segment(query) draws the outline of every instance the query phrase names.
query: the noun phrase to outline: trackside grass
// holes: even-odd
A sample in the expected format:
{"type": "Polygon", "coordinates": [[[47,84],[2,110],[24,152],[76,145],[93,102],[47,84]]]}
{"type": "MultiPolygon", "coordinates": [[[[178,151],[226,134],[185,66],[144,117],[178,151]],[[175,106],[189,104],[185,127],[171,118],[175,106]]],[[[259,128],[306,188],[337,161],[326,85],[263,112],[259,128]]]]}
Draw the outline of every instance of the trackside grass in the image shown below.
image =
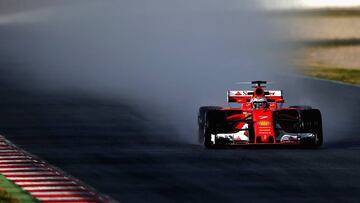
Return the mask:
{"type": "Polygon", "coordinates": [[[359,85],[360,85],[360,69],[345,69],[337,67],[316,66],[309,66],[303,69],[304,74],[308,76],[315,77],[323,79],[339,81],[352,84],[359,85]]]}
{"type": "Polygon", "coordinates": [[[23,190],[12,182],[4,177],[3,175],[0,175],[0,203],[39,203],[39,201],[35,200],[30,194],[23,190]]]}

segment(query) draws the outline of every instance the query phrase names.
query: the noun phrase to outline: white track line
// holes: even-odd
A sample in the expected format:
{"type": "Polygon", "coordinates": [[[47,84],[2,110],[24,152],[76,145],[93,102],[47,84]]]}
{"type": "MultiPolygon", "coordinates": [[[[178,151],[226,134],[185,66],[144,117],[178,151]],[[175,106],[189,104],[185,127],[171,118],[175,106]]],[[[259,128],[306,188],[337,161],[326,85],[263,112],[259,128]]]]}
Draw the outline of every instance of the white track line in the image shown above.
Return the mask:
{"type": "Polygon", "coordinates": [[[89,196],[94,195],[94,194],[83,191],[52,191],[46,192],[46,191],[44,192],[33,192],[30,194],[35,195],[82,195],[89,196]]]}
{"type": "Polygon", "coordinates": [[[39,181],[27,182],[29,181],[24,182],[18,181],[13,181],[18,185],[45,185],[43,186],[48,185],[76,185],[76,183],[70,180],[64,181],[39,181]]]}
{"type": "Polygon", "coordinates": [[[28,156],[23,155],[21,156],[0,156],[0,160],[17,159],[32,159],[32,158],[28,156]]]}
{"type": "Polygon", "coordinates": [[[47,165],[36,163],[12,163],[14,164],[10,163],[12,164],[4,163],[0,163],[0,167],[13,167],[20,168],[24,167],[33,166],[45,167],[47,165]]]}
{"type": "Polygon", "coordinates": [[[19,181],[32,180],[36,181],[34,180],[70,180],[69,178],[61,176],[44,176],[40,177],[11,177],[7,178],[10,179],[12,181],[19,181]]]}
{"type": "Polygon", "coordinates": [[[1,160],[0,158],[0,165],[4,164],[19,163],[33,163],[38,164],[43,163],[45,162],[40,162],[36,160],[26,159],[10,160],[1,160]]]}
{"type": "Polygon", "coordinates": [[[75,186],[31,186],[23,187],[21,188],[27,191],[30,191],[31,194],[31,191],[36,190],[36,191],[43,190],[49,191],[54,190],[70,190],[75,189],[80,190],[78,189],[83,190],[85,190],[85,187],[77,185],[75,186]]]}
{"type": "Polygon", "coordinates": [[[0,173],[4,172],[8,172],[13,171],[13,172],[18,171],[30,171],[28,172],[33,171],[48,171],[51,169],[47,168],[43,168],[31,167],[26,167],[22,168],[0,168],[0,173]]]}
{"type": "Polygon", "coordinates": [[[7,152],[17,153],[24,152],[21,150],[16,149],[18,148],[13,148],[11,149],[4,149],[0,150],[0,153],[9,153],[7,152]]]}
{"type": "Polygon", "coordinates": [[[60,174],[56,172],[50,171],[43,172],[35,171],[31,171],[29,172],[3,172],[2,174],[6,176],[32,176],[36,175],[34,176],[43,175],[50,175],[59,176],[60,174]]]}
{"type": "Polygon", "coordinates": [[[62,197],[56,198],[58,197],[48,198],[44,198],[40,197],[36,199],[39,199],[37,200],[44,201],[66,201],[66,202],[70,201],[74,201],[89,200],[95,200],[94,198],[80,197],[62,197]]]}

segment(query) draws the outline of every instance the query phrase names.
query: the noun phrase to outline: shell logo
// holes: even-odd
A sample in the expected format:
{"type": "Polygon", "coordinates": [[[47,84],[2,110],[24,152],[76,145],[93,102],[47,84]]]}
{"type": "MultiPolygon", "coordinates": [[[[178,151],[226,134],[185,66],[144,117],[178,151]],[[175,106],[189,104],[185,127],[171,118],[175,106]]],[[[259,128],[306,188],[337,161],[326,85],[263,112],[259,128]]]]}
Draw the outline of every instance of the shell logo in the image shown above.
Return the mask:
{"type": "Polygon", "coordinates": [[[271,122],[269,121],[263,121],[265,120],[257,122],[259,126],[267,126],[271,125],[271,122]]]}

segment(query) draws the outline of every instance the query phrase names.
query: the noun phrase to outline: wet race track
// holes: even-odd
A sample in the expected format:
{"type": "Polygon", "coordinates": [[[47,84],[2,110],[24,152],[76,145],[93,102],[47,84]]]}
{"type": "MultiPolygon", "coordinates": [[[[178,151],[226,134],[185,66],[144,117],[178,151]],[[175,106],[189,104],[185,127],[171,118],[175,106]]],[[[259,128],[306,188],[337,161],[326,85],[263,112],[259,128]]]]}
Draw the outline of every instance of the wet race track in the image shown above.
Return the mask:
{"type": "Polygon", "coordinates": [[[169,139],[173,133],[171,129],[151,122],[126,105],[108,101],[102,101],[84,94],[73,95],[36,93],[30,92],[3,79],[0,88],[2,97],[0,101],[0,127],[2,134],[20,147],[44,159],[120,202],[234,202],[326,202],[358,202],[360,198],[360,152],[359,107],[360,101],[359,88],[306,79],[301,79],[311,89],[310,96],[317,101],[324,115],[325,143],[320,150],[302,149],[235,149],[207,150],[199,145],[183,143],[169,139]],[[323,94],[324,90],[332,89],[331,94],[323,94]]]}

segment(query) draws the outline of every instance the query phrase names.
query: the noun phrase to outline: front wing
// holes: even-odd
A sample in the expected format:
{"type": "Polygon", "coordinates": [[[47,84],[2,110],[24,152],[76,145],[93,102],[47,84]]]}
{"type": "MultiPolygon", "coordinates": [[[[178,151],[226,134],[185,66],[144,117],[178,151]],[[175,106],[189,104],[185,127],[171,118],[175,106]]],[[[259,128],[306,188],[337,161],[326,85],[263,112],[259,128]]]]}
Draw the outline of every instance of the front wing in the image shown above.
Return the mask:
{"type": "Polygon", "coordinates": [[[256,142],[250,140],[248,136],[245,133],[245,131],[240,131],[236,133],[227,133],[211,134],[211,140],[212,144],[217,145],[254,145],[258,144],[265,145],[263,144],[274,145],[278,144],[285,145],[298,145],[314,143],[316,142],[316,135],[312,133],[284,133],[276,137],[276,142],[274,143],[254,143],[256,142]]]}

